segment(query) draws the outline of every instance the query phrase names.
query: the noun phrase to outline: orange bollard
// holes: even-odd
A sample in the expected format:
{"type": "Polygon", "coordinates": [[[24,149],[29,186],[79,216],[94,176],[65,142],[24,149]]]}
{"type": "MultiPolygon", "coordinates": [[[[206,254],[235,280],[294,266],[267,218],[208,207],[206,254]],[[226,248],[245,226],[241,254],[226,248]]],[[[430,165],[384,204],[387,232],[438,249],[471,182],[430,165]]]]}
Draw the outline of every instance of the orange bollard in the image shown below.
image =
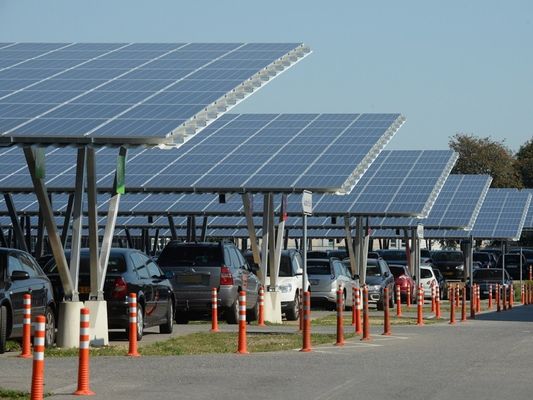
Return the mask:
{"type": "Polygon", "coordinates": [[[481,302],[480,293],[480,289],[479,285],[476,285],[476,310],[478,313],[481,312],[481,302]]]}
{"type": "Polygon", "coordinates": [[[24,358],[32,358],[31,347],[31,294],[23,294],[23,305],[24,309],[23,322],[23,328],[22,349],[21,354],[17,357],[24,358]]]}
{"type": "Polygon", "coordinates": [[[455,307],[458,308],[459,308],[460,304],[460,291],[458,283],[456,286],[455,284],[455,291],[454,289],[455,297],[455,307]]]}
{"type": "Polygon", "coordinates": [[[466,314],[466,288],[467,287],[463,286],[462,292],[462,296],[461,315],[461,322],[466,322],[467,319],[466,314]]]}
{"type": "Polygon", "coordinates": [[[359,335],[360,334],[362,333],[361,318],[361,289],[359,288],[355,288],[355,334],[359,335]]]}
{"type": "Polygon", "coordinates": [[[408,310],[411,306],[411,288],[410,284],[408,284],[407,289],[407,293],[406,306],[408,310]]]}
{"type": "Polygon", "coordinates": [[[493,305],[492,302],[493,298],[492,297],[492,284],[489,284],[488,297],[488,310],[492,310],[493,305]]]}
{"type": "Polygon", "coordinates": [[[259,300],[258,298],[259,304],[259,311],[258,326],[266,326],[264,318],[264,289],[262,285],[259,290],[259,300]]]}
{"type": "Polygon", "coordinates": [[[238,343],[238,347],[237,354],[250,354],[247,350],[246,322],[246,291],[239,291],[239,322],[238,343]]]}
{"type": "Polygon", "coordinates": [[[435,287],[434,281],[431,285],[431,312],[434,313],[436,312],[435,287]]]}
{"type": "Polygon", "coordinates": [[[424,325],[423,318],[423,313],[424,295],[424,291],[422,285],[420,284],[418,288],[417,309],[417,324],[418,326],[422,326],[424,325]]]}
{"type": "Polygon", "coordinates": [[[436,296],[435,317],[436,319],[440,319],[441,317],[440,298],[440,289],[438,285],[436,287],[436,296]]]}
{"type": "Polygon", "coordinates": [[[303,295],[303,322],[304,320],[302,339],[303,339],[303,343],[302,347],[301,352],[308,352],[312,351],[311,346],[311,333],[310,308],[311,304],[310,293],[309,291],[305,291],[303,295]]]}
{"type": "Polygon", "coordinates": [[[386,286],[383,291],[384,293],[384,303],[385,301],[384,308],[384,330],[382,334],[382,335],[389,336],[391,335],[391,329],[389,311],[390,313],[389,306],[389,300],[388,302],[389,294],[389,290],[386,286]]]}
{"type": "Polygon", "coordinates": [[[506,311],[507,309],[507,288],[508,287],[504,286],[501,288],[503,289],[502,300],[502,307],[503,311],[506,311]]]}
{"type": "Polygon", "coordinates": [[[89,389],[89,379],[90,371],[89,360],[90,356],[89,352],[90,332],[89,333],[90,323],[89,308],[82,308],[80,311],[80,332],[79,355],[78,382],[77,390],[72,394],[77,395],[83,395],[88,396],[96,394],[89,389]]]}
{"type": "Polygon", "coordinates": [[[520,301],[522,305],[525,305],[525,288],[524,284],[521,284],[520,289],[520,301]]]}
{"type": "Polygon", "coordinates": [[[45,339],[45,330],[46,320],[45,316],[40,315],[36,317],[34,332],[34,351],[33,355],[32,378],[31,391],[30,400],[42,400],[44,397],[44,361],[45,339]]]}
{"type": "Polygon", "coordinates": [[[455,305],[456,299],[453,298],[453,296],[450,300],[450,319],[449,324],[453,325],[456,323],[455,312],[455,305]]]}
{"type": "Polygon", "coordinates": [[[129,304],[129,350],[127,355],[131,357],[140,357],[137,347],[137,295],[134,293],[130,293],[128,298],[129,304]]]}
{"type": "Polygon", "coordinates": [[[396,303],[397,307],[396,314],[397,317],[401,317],[402,316],[401,297],[401,293],[400,286],[398,285],[396,285],[396,303]]]}
{"type": "Polygon", "coordinates": [[[501,312],[500,299],[500,284],[496,284],[496,296],[497,312],[501,312]]]}
{"type": "Polygon", "coordinates": [[[514,285],[511,285],[509,288],[509,303],[508,308],[511,309],[513,308],[514,302],[514,285]]]}
{"type": "Polygon", "coordinates": [[[364,341],[371,341],[370,332],[369,309],[368,306],[368,286],[365,284],[363,287],[363,335],[361,339],[359,340],[364,341]]]}
{"type": "Polygon", "coordinates": [[[211,332],[219,332],[218,323],[218,299],[217,290],[216,288],[212,288],[211,294],[212,310],[212,321],[211,332]]]}
{"type": "Polygon", "coordinates": [[[340,287],[336,292],[337,298],[337,324],[336,341],[335,346],[344,346],[344,337],[343,314],[343,291],[340,287]]]}

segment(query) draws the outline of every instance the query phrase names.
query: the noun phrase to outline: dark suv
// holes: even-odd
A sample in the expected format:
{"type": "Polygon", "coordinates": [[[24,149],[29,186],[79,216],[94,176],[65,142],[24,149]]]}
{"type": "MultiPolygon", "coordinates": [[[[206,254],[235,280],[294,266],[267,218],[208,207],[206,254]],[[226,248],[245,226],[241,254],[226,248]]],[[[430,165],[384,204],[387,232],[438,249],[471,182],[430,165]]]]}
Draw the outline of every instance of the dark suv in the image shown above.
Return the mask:
{"type": "Polygon", "coordinates": [[[219,305],[228,323],[238,323],[238,295],[240,290],[246,291],[247,308],[249,320],[255,320],[258,316],[258,295],[260,283],[241,253],[234,244],[227,242],[212,242],[194,243],[171,241],[166,246],[161,253],[158,260],[160,266],[172,283],[176,299],[176,322],[186,324],[193,315],[205,315],[211,311],[211,288],[217,288],[219,305]]]}
{"type": "Polygon", "coordinates": [[[392,308],[394,304],[394,290],[395,280],[393,275],[390,270],[386,261],[382,259],[368,259],[366,269],[366,279],[365,283],[368,285],[369,299],[369,303],[373,303],[376,304],[378,310],[383,310],[387,304],[392,308]],[[384,288],[388,287],[388,299],[384,299],[384,288]]]}
{"type": "Polygon", "coordinates": [[[53,298],[53,291],[51,283],[32,256],[22,251],[12,249],[0,248],[0,354],[5,351],[6,339],[11,338],[21,338],[23,328],[23,295],[30,292],[32,296],[32,319],[37,315],[45,315],[46,321],[45,346],[53,345],[55,338],[55,320],[56,305],[53,298]]]}
{"type": "MultiPolygon", "coordinates": [[[[104,298],[107,303],[108,325],[109,329],[123,329],[128,330],[129,324],[128,302],[127,297],[130,293],[137,293],[137,335],[140,340],[146,327],[159,326],[160,333],[171,333],[173,329],[174,315],[174,298],[171,284],[155,262],[143,253],[135,249],[117,248],[111,248],[104,285],[104,298]]],[[[80,301],[84,301],[89,298],[90,286],[90,274],[89,253],[88,249],[82,249],[80,253],[79,283],[78,288],[80,301]]],[[[43,269],[52,282],[57,300],[63,298],[63,290],[55,261],[53,258],[43,269]]],[[[68,262],[70,259],[70,252],[65,253],[68,262]]]]}

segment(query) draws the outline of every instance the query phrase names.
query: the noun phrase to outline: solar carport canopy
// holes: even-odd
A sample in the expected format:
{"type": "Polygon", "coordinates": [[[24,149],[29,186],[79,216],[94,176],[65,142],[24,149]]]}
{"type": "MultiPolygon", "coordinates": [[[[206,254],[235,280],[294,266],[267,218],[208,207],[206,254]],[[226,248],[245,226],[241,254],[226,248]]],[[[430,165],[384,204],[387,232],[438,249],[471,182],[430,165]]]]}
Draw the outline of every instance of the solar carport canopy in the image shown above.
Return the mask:
{"type": "Polygon", "coordinates": [[[190,135],[308,54],[310,49],[299,43],[81,43],[2,43],[0,47],[0,143],[53,144],[115,144],[148,145],[182,143],[190,135]]]}
{"type": "MultiPolygon", "coordinates": [[[[172,193],[193,192],[296,192],[308,189],[320,192],[346,193],[350,191],[403,123],[405,118],[397,114],[227,114],[215,121],[179,148],[163,150],[156,148],[130,149],[126,166],[126,185],[128,192],[168,192],[172,193]]],[[[54,148],[46,153],[46,185],[49,192],[72,192],[74,187],[76,166],[75,150],[71,148],[54,148]]],[[[0,152],[0,192],[29,192],[33,191],[22,152],[16,148],[8,148],[0,152]]],[[[96,151],[97,173],[97,186],[101,192],[112,192],[116,162],[116,149],[103,147],[96,151]]]]}

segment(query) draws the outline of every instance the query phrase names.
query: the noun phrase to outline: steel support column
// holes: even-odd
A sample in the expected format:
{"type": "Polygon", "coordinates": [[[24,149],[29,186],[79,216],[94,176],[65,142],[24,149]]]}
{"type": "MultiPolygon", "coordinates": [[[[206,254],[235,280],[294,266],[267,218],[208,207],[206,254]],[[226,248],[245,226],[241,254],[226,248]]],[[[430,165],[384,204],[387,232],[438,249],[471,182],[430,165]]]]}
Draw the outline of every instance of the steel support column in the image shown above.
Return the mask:
{"type": "Polygon", "coordinates": [[[158,228],[157,227],[156,232],[154,238],[154,243],[152,249],[152,255],[154,255],[154,257],[157,251],[158,245],[158,244],[160,229],[158,228]]]}
{"type": "MultiPolygon", "coordinates": [[[[36,158],[33,148],[26,146],[24,152],[29,171],[31,176],[36,195],[39,203],[42,208],[44,223],[47,231],[52,253],[56,262],[63,288],[65,298],[71,299],[73,292],[73,283],[71,279],[66,259],[60,237],[57,230],[52,209],[45,185],[44,180],[36,175],[36,158]]],[[[61,299],[55,299],[59,301],[61,299]]]]}
{"type": "Polygon", "coordinates": [[[130,233],[129,228],[126,227],[125,229],[125,233],[126,235],[128,248],[134,248],[134,244],[132,240],[131,234],[130,233]]]}
{"type": "Polygon", "coordinates": [[[275,232],[274,203],[273,194],[268,194],[269,208],[268,219],[269,217],[269,229],[268,262],[267,267],[269,268],[270,276],[270,287],[274,290],[276,290],[277,280],[275,275],[275,269],[276,237],[275,232]]]}
{"type": "Polygon", "coordinates": [[[3,229],[4,229],[1,225],[0,228],[0,242],[2,247],[9,247],[6,237],[5,237],[3,229]]]}
{"type": "Polygon", "coordinates": [[[96,163],[95,154],[95,149],[90,146],[86,148],[87,188],[88,220],[88,231],[90,270],[90,299],[103,300],[103,292],[99,292],[99,277],[101,273],[99,263],[99,243],[98,226],[97,203],[96,163]]]}
{"type": "Polygon", "coordinates": [[[37,239],[35,249],[35,256],[37,259],[43,256],[44,252],[44,224],[42,212],[40,208],[39,209],[38,221],[37,234],[37,239]]]}
{"type": "Polygon", "coordinates": [[[266,287],[266,269],[268,265],[269,251],[268,253],[269,239],[269,231],[270,233],[269,224],[270,220],[269,215],[269,207],[270,203],[268,194],[265,194],[263,200],[263,220],[262,237],[261,262],[260,266],[261,284],[266,287]]]}
{"type": "MultiPolygon", "coordinates": [[[[257,240],[255,226],[253,220],[252,206],[251,203],[250,194],[246,193],[242,195],[244,211],[247,224],[248,233],[250,240],[251,247],[253,255],[254,261],[257,265],[262,265],[261,256],[257,240]]],[[[264,280],[262,275],[262,271],[261,272],[260,280],[264,285],[264,280]]]]}
{"type": "MultiPolygon", "coordinates": [[[[168,217],[169,227],[171,232],[171,236],[172,240],[177,240],[178,238],[173,216],[171,215],[166,216],[168,217]]],[[[126,232],[128,232],[127,235],[129,235],[129,231],[126,232]]],[[[130,242],[131,240],[131,236],[129,240],[130,242]]]]}
{"type": "Polygon", "coordinates": [[[32,252],[32,230],[31,219],[30,215],[26,215],[24,216],[25,220],[25,240],[27,248],[30,253],[32,252]]]}
{"type": "Polygon", "coordinates": [[[350,218],[348,215],[344,216],[346,246],[350,262],[351,275],[353,276],[357,274],[356,259],[354,250],[353,245],[353,240],[351,234],[350,218]]]}
{"type": "Polygon", "coordinates": [[[71,220],[74,201],[74,194],[70,194],[68,198],[68,201],[66,211],[65,211],[63,223],[61,237],[61,241],[64,249],[65,248],[68,240],[68,233],[70,228],[70,224],[71,220]]]}
{"type": "Polygon", "coordinates": [[[12,197],[11,193],[5,193],[4,198],[11,222],[14,235],[18,248],[24,251],[29,252],[25,242],[24,233],[22,228],[18,219],[16,209],[12,197]]]}
{"type": "Polygon", "coordinates": [[[203,218],[202,224],[200,241],[203,242],[205,242],[207,237],[207,233],[208,217],[206,214],[203,218]]]}

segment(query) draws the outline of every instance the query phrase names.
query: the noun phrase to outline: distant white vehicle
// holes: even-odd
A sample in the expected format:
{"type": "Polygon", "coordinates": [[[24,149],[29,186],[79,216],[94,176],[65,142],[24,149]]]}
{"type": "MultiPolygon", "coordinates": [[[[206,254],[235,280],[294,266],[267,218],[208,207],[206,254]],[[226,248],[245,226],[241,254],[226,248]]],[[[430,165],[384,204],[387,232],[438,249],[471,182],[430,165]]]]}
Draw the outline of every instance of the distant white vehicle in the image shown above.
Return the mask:
{"type": "Polygon", "coordinates": [[[438,286],[438,282],[431,265],[420,265],[420,277],[419,284],[422,284],[423,289],[425,298],[431,298],[431,289],[432,285],[438,286]]]}

